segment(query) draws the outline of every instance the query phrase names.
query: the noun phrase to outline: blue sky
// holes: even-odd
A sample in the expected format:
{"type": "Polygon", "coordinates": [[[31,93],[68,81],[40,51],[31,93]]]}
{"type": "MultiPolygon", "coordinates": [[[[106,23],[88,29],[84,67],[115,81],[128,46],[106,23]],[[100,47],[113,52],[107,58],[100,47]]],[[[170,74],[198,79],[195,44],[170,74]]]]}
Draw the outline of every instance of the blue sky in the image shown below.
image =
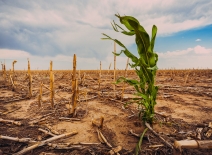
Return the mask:
{"type": "MultiPolygon", "coordinates": [[[[85,1],[73,0],[63,0],[59,1],[53,0],[48,0],[44,1],[40,0],[35,1],[31,0],[26,1],[20,0],[13,1],[11,0],[0,0],[0,61],[6,63],[7,69],[11,68],[13,60],[17,60],[15,67],[17,69],[27,69],[27,58],[31,59],[31,69],[48,69],[50,60],[53,60],[53,69],[72,69],[72,62],[73,54],[77,54],[77,69],[98,69],[100,60],[102,63],[102,68],[107,70],[110,63],[113,63],[113,42],[109,41],[101,41],[102,33],[106,33],[112,37],[120,40],[134,53],[136,53],[136,47],[134,41],[134,37],[129,37],[113,31],[110,22],[114,21],[119,24],[118,19],[113,15],[116,13],[133,16],[139,20],[141,24],[151,36],[151,31],[152,25],[156,25],[158,28],[155,50],[159,56],[158,67],[161,69],[174,68],[178,69],[195,68],[212,68],[212,0],[191,0],[187,1],[181,0],[115,0],[89,0],[85,1]]],[[[125,68],[127,58],[123,55],[117,58],[117,68],[121,69],[125,68]]],[[[122,48],[117,47],[117,52],[122,48]]]]}

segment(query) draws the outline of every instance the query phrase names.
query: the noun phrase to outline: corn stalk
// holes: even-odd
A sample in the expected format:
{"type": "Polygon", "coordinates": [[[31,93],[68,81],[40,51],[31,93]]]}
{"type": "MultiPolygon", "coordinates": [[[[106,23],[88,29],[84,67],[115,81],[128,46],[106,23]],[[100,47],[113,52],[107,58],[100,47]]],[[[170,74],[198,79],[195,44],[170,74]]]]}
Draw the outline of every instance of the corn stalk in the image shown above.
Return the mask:
{"type": "Polygon", "coordinates": [[[108,75],[111,67],[111,63],[110,63],[108,71],[108,75]]]}
{"type": "MultiPolygon", "coordinates": [[[[114,40],[114,83],[116,80],[116,42],[114,40]]],[[[113,85],[114,94],[114,98],[116,96],[115,92],[116,86],[117,85],[113,85]]]]}
{"type": "MultiPolygon", "coordinates": [[[[77,102],[77,98],[78,90],[77,92],[78,88],[78,80],[76,78],[76,56],[74,53],[73,62],[73,67],[72,82],[72,93],[73,91],[72,100],[72,107],[71,114],[74,114],[77,102]]],[[[70,105],[69,107],[69,114],[70,112],[70,105]]]]}
{"type": "MultiPolygon", "coordinates": [[[[124,74],[124,78],[126,78],[127,74],[127,71],[129,62],[129,58],[128,56],[126,66],[124,74]]],[[[125,82],[123,85],[121,99],[123,100],[124,93],[125,89],[125,82]]]]}
{"type": "Polygon", "coordinates": [[[100,68],[98,80],[98,96],[100,99],[100,91],[101,77],[101,60],[100,62],[100,68]]]}
{"type": "Polygon", "coordinates": [[[14,60],[12,64],[13,69],[12,67],[13,74],[12,75],[12,79],[15,85],[15,77],[14,64],[18,61],[14,60]]]}
{"type": "Polygon", "coordinates": [[[54,105],[54,75],[52,69],[53,63],[54,62],[50,61],[50,96],[51,106],[53,109],[54,105]]]}
{"type": "Polygon", "coordinates": [[[9,76],[11,82],[12,88],[12,90],[15,90],[15,87],[12,75],[10,74],[12,74],[11,71],[12,72],[10,68],[10,72],[9,76]]]}
{"type": "Polygon", "coordinates": [[[4,72],[4,66],[1,62],[2,68],[2,76],[4,72]]]}
{"type": "MultiPolygon", "coordinates": [[[[114,30],[117,32],[122,31],[120,32],[126,35],[131,36],[135,35],[135,40],[139,57],[137,57],[130,52],[119,40],[113,39],[107,35],[103,34],[106,37],[101,39],[107,39],[112,40],[124,49],[120,53],[116,53],[114,49],[113,55],[120,56],[123,52],[127,57],[131,59],[132,64],[130,64],[131,68],[135,68],[135,71],[138,76],[140,80],[128,79],[124,77],[119,77],[115,83],[125,82],[133,86],[137,92],[135,95],[137,95],[137,97],[133,99],[140,107],[139,118],[141,118],[144,122],[148,122],[152,125],[154,114],[154,107],[156,104],[156,98],[158,87],[154,85],[155,83],[155,79],[157,67],[158,56],[153,50],[157,31],[157,27],[154,25],[152,28],[152,36],[151,41],[148,34],[145,30],[140,24],[138,20],[133,17],[129,16],[121,16],[116,14],[115,16],[119,18],[121,24],[125,25],[128,31],[125,30],[113,21],[112,25],[114,30]]],[[[115,58],[114,61],[115,63],[115,58]]]]}
{"type": "Polygon", "coordinates": [[[40,88],[40,92],[38,96],[38,107],[40,108],[42,105],[42,89],[43,83],[41,81],[40,88]]]}
{"type": "Polygon", "coordinates": [[[28,77],[29,83],[28,84],[29,98],[33,97],[32,96],[32,79],[30,69],[30,62],[28,58],[28,77]]]}
{"type": "Polygon", "coordinates": [[[3,67],[3,75],[5,85],[7,80],[6,79],[6,67],[4,62],[3,67]]]}
{"type": "Polygon", "coordinates": [[[80,69],[78,72],[78,81],[79,79],[81,84],[81,78],[80,69]]]}

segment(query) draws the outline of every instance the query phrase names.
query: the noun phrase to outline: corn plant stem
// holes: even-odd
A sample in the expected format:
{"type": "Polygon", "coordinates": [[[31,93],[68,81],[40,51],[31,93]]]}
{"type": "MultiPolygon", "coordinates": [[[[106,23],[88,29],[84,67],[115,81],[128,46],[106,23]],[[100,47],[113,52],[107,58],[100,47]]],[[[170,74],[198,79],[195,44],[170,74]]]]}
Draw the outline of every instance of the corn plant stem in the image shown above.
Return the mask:
{"type": "Polygon", "coordinates": [[[74,89],[72,99],[72,109],[71,113],[73,113],[74,114],[76,106],[77,100],[78,90],[77,92],[78,87],[77,89],[78,85],[77,87],[78,83],[78,81],[79,80],[75,79],[74,84],[74,89]]]}
{"type": "Polygon", "coordinates": [[[12,71],[12,78],[15,85],[15,75],[14,64],[18,61],[14,60],[12,64],[12,68],[13,66],[12,71]]]}
{"type": "Polygon", "coordinates": [[[136,150],[136,155],[138,155],[138,152],[141,151],[141,147],[143,139],[143,138],[145,134],[148,129],[147,127],[145,130],[144,128],[144,130],[140,137],[139,141],[137,145],[137,148],[140,150],[136,150]]]}
{"type": "Polygon", "coordinates": [[[4,63],[3,65],[3,69],[4,67],[3,72],[4,82],[6,85],[6,67],[4,63]]]}
{"type": "Polygon", "coordinates": [[[12,86],[13,91],[15,88],[14,82],[12,77],[13,76],[9,75],[12,86]]]}
{"type": "Polygon", "coordinates": [[[75,81],[76,77],[76,55],[74,53],[73,62],[73,67],[72,78],[72,92],[74,89],[74,82],[73,81],[75,81]]]}
{"type": "Polygon", "coordinates": [[[73,93],[72,97],[72,110],[70,105],[71,103],[69,103],[69,114],[74,113],[75,108],[74,105],[76,101],[75,100],[77,99],[76,92],[76,60],[77,62],[76,58],[76,54],[74,54],[73,59],[73,66],[72,81],[72,95],[73,93]]]}
{"type": "Polygon", "coordinates": [[[51,106],[53,109],[54,105],[54,75],[51,70],[50,77],[50,94],[51,106]]]}
{"type": "Polygon", "coordinates": [[[32,80],[30,68],[30,62],[28,58],[28,73],[29,87],[29,98],[33,97],[32,96],[32,80]]]}
{"type": "Polygon", "coordinates": [[[2,68],[2,76],[4,73],[4,67],[2,63],[1,62],[2,68]]]}
{"type": "Polygon", "coordinates": [[[111,67],[111,63],[110,63],[108,71],[108,75],[111,67]]]}
{"type": "Polygon", "coordinates": [[[81,73],[79,69],[78,74],[78,80],[81,80],[81,73]]]}
{"type": "Polygon", "coordinates": [[[101,77],[101,70],[102,66],[101,65],[101,60],[100,62],[100,67],[99,74],[98,78],[99,76],[98,81],[98,96],[100,99],[100,91],[101,77]]]}
{"type": "Polygon", "coordinates": [[[43,82],[41,82],[40,87],[40,95],[39,93],[40,98],[39,96],[40,102],[39,100],[40,104],[39,102],[39,107],[43,106],[42,105],[42,93],[43,95],[42,91],[43,92],[42,88],[43,84],[43,82]]]}
{"type": "Polygon", "coordinates": [[[53,63],[54,62],[50,61],[50,96],[51,106],[53,109],[54,105],[54,75],[52,70],[53,64],[53,63]]]}

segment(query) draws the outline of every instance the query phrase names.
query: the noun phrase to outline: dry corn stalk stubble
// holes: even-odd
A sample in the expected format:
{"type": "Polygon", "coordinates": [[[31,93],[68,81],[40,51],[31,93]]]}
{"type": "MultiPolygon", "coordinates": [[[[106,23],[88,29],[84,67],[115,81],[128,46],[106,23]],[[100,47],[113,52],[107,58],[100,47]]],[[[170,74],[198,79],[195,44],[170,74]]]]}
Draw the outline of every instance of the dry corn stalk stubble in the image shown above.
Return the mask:
{"type": "Polygon", "coordinates": [[[50,96],[51,106],[53,109],[54,105],[54,75],[52,69],[53,62],[51,60],[50,63],[50,96]]]}
{"type": "Polygon", "coordinates": [[[5,86],[7,81],[6,78],[6,67],[4,63],[3,66],[3,74],[4,80],[5,86]]]}
{"type": "Polygon", "coordinates": [[[12,64],[12,68],[13,66],[12,70],[13,74],[12,72],[12,78],[15,85],[15,73],[14,66],[16,62],[17,64],[17,61],[15,59],[12,64]]]}
{"type": "MultiPolygon", "coordinates": [[[[116,82],[116,55],[114,54],[114,82],[116,82]]],[[[116,89],[116,85],[114,83],[113,87],[114,91],[114,98],[116,96],[115,89],[116,89]]],[[[116,52],[116,44],[114,40],[114,53],[117,53],[116,52]]]]}
{"type": "MultiPolygon", "coordinates": [[[[129,62],[129,56],[127,59],[126,67],[124,73],[124,77],[125,79],[127,75],[127,71],[129,62]]],[[[122,91],[121,100],[123,100],[124,93],[125,89],[125,82],[123,85],[122,91]]]]}
{"type": "Polygon", "coordinates": [[[38,97],[38,107],[40,108],[42,105],[42,95],[43,89],[42,91],[43,82],[41,82],[40,85],[40,91],[38,97]]]}
{"type": "Polygon", "coordinates": [[[12,86],[12,90],[15,90],[15,87],[13,79],[11,73],[12,75],[11,71],[10,69],[10,71],[9,78],[12,86]]]}
{"type": "Polygon", "coordinates": [[[29,98],[33,97],[32,96],[32,79],[30,69],[30,62],[28,58],[28,77],[29,83],[28,84],[29,98]]]}
{"type": "Polygon", "coordinates": [[[78,87],[78,80],[76,78],[76,62],[77,64],[76,58],[76,54],[74,54],[73,61],[73,66],[72,81],[72,94],[73,92],[72,99],[72,108],[70,111],[70,107],[69,105],[69,110],[70,114],[74,114],[75,112],[75,110],[77,102],[77,98],[78,92],[77,93],[78,87]]]}
{"type": "Polygon", "coordinates": [[[98,82],[98,96],[100,99],[100,91],[101,77],[101,60],[100,62],[100,68],[98,82]]]}

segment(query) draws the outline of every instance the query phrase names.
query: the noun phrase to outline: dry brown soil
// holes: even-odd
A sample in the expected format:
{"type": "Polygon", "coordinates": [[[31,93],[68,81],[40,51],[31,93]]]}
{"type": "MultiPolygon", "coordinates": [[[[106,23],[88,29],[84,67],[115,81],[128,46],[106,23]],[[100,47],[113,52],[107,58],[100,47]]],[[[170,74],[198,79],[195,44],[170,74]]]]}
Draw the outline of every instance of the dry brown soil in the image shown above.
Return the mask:
{"type": "MultiPolygon", "coordinates": [[[[99,90],[98,83],[98,75],[97,71],[81,71],[80,75],[82,78],[85,73],[85,79],[79,78],[79,96],[77,106],[77,112],[75,118],[81,119],[77,121],[60,120],[62,117],[69,118],[73,118],[69,113],[69,102],[72,96],[71,83],[71,71],[54,71],[55,77],[54,89],[56,90],[54,108],[51,107],[49,90],[43,87],[43,99],[42,106],[38,108],[38,97],[40,86],[40,82],[43,82],[45,86],[49,87],[49,73],[46,71],[32,71],[33,84],[32,82],[33,97],[28,98],[28,82],[25,71],[16,71],[15,76],[15,90],[13,90],[9,80],[5,81],[1,72],[0,77],[0,119],[19,121],[23,124],[20,126],[10,123],[0,123],[0,135],[21,138],[30,138],[36,141],[42,141],[52,137],[38,130],[40,128],[60,134],[77,131],[77,135],[50,142],[53,144],[68,143],[68,146],[78,146],[78,148],[60,149],[46,145],[34,149],[26,153],[35,155],[40,154],[71,154],[76,155],[93,154],[109,154],[109,151],[118,146],[122,148],[118,154],[134,154],[139,138],[131,134],[130,130],[139,135],[144,131],[145,127],[142,122],[138,117],[138,108],[136,102],[125,107],[124,104],[130,101],[134,96],[135,90],[130,86],[126,85],[124,93],[124,100],[120,98],[123,86],[123,83],[116,86],[116,92],[113,91],[113,75],[112,71],[102,71],[101,81],[99,90]],[[92,125],[92,121],[99,123],[101,117],[104,117],[103,128],[99,129],[112,146],[112,149],[104,143],[100,142],[97,132],[98,126],[92,125]],[[31,124],[32,121],[37,121],[37,123],[31,124]],[[84,96],[85,92],[87,92],[87,97],[84,96]],[[88,145],[82,143],[93,143],[88,145]],[[41,118],[47,114],[48,116],[41,118]]],[[[212,140],[212,136],[208,137],[204,134],[208,129],[207,124],[212,121],[212,70],[159,70],[156,79],[156,83],[159,87],[154,125],[153,123],[153,129],[159,134],[168,142],[172,144],[175,140],[192,139],[198,139],[197,130],[201,128],[201,140],[212,140]]],[[[148,130],[143,140],[141,154],[174,154],[174,150],[168,147],[158,138],[148,130]]],[[[0,139],[0,154],[14,154],[33,144],[0,139]]],[[[182,154],[212,154],[212,150],[190,149],[183,149],[182,154]]],[[[128,71],[127,78],[137,79],[133,71],[128,71]]],[[[117,71],[117,77],[123,75],[124,71],[117,71]]]]}

